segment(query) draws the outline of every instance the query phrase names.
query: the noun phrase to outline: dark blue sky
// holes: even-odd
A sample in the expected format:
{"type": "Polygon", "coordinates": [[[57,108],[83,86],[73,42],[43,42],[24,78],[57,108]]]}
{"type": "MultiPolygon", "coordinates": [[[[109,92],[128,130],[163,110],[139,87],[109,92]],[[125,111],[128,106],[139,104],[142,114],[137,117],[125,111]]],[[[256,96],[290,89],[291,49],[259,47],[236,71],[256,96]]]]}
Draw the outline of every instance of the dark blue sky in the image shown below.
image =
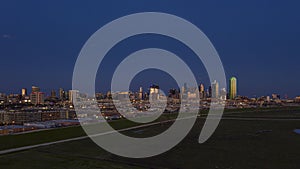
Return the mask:
{"type": "MultiPolygon", "coordinates": [[[[29,0],[25,1],[3,0],[0,4],[0,70],[1,74],[0,81],[0,92],[18,92],[20,88],[25,87],[29,88],[33,85],[37,85],[46,91],[62,87],[67,89],[71,88],[73,67],[77,57],[84,43],[94,32],[107,23],[122,16],[138,12],[146,12],[153,11],[173,14],[188,20],[198,26],[211,40],[218,52],[224,65],[227,76],[237,76],[239,83],[239,94],[251,96],[256,95],[266,95],[275,92],[282,95],[287,94],[292,97],[300,94],[300,80],[298,76],[300,72],[300,9],[300,1],[295,0],[287,1],[268,0],[247,1],[235,0],[221,1],[211,0],[203,1],[195,0],[191,1],[169,0],[130,0],[88,1],[79,0],[61,1],[57,0],[49,1],[35,1],[29,0]]],[[[152,47],[151,42],[157,41],[156,37],[151,37],[149,41],[144,37],[138,37],[133,40],[129,40],[126,46],[133,51],[143,47],[152,47]],[[142,43],[137,41],[144,38],[148,42],[142,43]]],[[[178,43],[162,38],[161,44],[154,44],[158,47],[164,47],[169,50],[184,54],[183,58],[187,57],[184,51],[176,51],[178,43]]],[[[103,91],[107,88],[110,70],[103,70],[105,75],[98,75],[99,87],[103,82],[103,91]]],[[[121,56],[126,53],[121,44],[116,54],[121,56]]],[[[200,73],[196,75],[200,81],[206,77],[200,73]]],[[[192,63],[195,70],[198,65],[192,63]]],[[[152,80],[154,76],[149,75],[152,80]]]]}

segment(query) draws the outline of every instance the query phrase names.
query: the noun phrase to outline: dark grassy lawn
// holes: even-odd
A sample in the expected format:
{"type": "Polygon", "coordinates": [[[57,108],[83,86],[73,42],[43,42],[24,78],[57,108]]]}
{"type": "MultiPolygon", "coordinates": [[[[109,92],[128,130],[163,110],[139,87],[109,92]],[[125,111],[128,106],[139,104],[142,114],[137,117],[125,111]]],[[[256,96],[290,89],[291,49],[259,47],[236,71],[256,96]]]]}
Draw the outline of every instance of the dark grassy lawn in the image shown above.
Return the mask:
{"type": "MultiPolygon", "coordinates": [[[[158,168],[181,169],[242,169],[298,169],[300,165],[300,135],[293,133],[293,129],[300,128],[300,121],[259,121],[229,120],[222,120],[213,136],[205,144],[198,144],[198,138],[205,119],[199,119],[187,137],[178,145],[171,150],[161,155],[155,157],[143,159],[131,159],[115,156],[103,150],[96,145],[89,139],[58,144],[0,156],[0,167],[3,168],[58,168],[70,169],[99,168],[158,168]]],[[[162,125],[157,125],[141,129],[125,132],[125,134],[138,137],[144,137],[151,136],[165,130],[169,125],[166,124],[162,125]]],[[[253,117],[258,114],[264,117],[270,117],[274,112],[275,116],[294,117],[298,115],[297,110],[284,110],[276,111],[270,111],[243,112],[243,115],[253,117]]],[[[239,112],[236,116],[240,116],[239,112]]]]}
{"type": "MultiPolygon", "coordinates": [[[[205,144],[198,144],[198,139],[201,127],[204,121],[200,119],[188,136],[178,145],[168,152],[155,157],[144,159],[131,159],[119,157],[111,154],[101,149],[88,139],[53,145],[34,149],[27,151],[0,156],[0,166],[4,168],[36,168],[42,166],[45,168],[124,168],[132,168],[136,167],[145,168],[168,168],[189,169],[202,168],[207,169],[212,168],[227,169],[231,168],[256,169],[297,169],[300,165],[300,136],[292,132],[296,128],[300,128],[300,123],[297,121],[247,121],[223,120],[220,124],[215,134],[205,144]],[[271,132],[261,133],[260,130],[269,130],[271,132]]],[[[146,128],[141,132],[128,131],[128,135],[141,135],[146,136],[164,130],[167,125],[162,126],[159,125],[146,128]]]]}
{"type": "MultiPolygon", "coordinates": [[[[44,143],[73,138],[84,136],[86,136],[86,134],[83,129],[79,126],[74,126],[76,127],[60,128],[34,132],[30,133],[13,135],[8,135],[0,136],[0,150],[4,150],[7,149],[20,147],[24,146],[33,145],[44,143]]],[[[139,124],[123,119],[121,120],[111,121],[110,124],[113,128],[118,129],[122,129],[130,127],[139,125],[139,124]]],[[[155,121],[163,121],[171,119],[175,119],[177,116],[177,114],[165,114],[155,121]]],[[[101,124],[98,126],[101,127],[101,124]]]]}

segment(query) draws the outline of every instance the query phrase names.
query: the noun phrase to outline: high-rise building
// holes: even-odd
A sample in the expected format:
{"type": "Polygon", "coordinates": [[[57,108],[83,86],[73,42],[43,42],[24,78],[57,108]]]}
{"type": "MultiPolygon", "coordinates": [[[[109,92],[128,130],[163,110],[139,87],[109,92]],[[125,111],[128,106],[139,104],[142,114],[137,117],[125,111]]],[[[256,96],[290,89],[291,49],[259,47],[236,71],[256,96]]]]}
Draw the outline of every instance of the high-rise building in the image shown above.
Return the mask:
{"type": "Polygon", "coordinates": [[[188,95],[188,87],[187,83],[183,83],[185,84],[182,86],[180,91],[181,99],[187,99],[188,95]]]}
{"type": "Polygon", "coordinates": [[[227,93],[226,88],[222,88],[220,92],[220,99],[222,100],[226,100],[227,98],[227,93]]]}
{"type": "Polygon", "coordinates": [[[51,91],[51,96],[52,98],[56,98],[56,91],[54,90],[51,91]]]}
{"type": "Polygon", "coordinates": [[[32,92],[30,95],[30,99],[32,104],[36,105],[40,104],[44,104],[44,93],[42,92],[32,92]]]}
{"type": "Polygon", "coordinates": [[[183,87],[183,91],[181,92],[186,93],[188,92],[188,88],[187,83],[184,83],[183,87]]]}
{"type": "Polygon", "coordinates": [[[75,102],[73,101],[77,99],[79,95],[79,91],[77,90],[69,90],[69,99],[70,103],[71,103],[75,102]]]}
{"type": "Polygon", "coordinates": [[[40,92],[40,88],[35,86],[32,86],[32,92],[31,90],[32,94],[34,92],[40,92]]]}
{"type": "Polygon", "coordinates": [[[66,98],[65,92],[63,88],[60,88],[59,91],[59,99],[61,100],[65,100],[66,98]]]}
{"type": "Polygon", "coordinates": [[[143,100],[143,91],[142,87],[140,87],[139,92],[139,99],[142,100],[143,100]]]}
{"type": "Polygon", "coordinates": [[[219,98],[219,83],[215,80],[216,81],[212,82],[211,87],[212,93],[211,97],[214,98],[219,98]]]}
{"type": "Polygon", "coordinates": [[[159,99],[159,86],[157,85],[151,85],[150,88],[150,93],[151,99],[150,97],[151,100],[155,99],[159,99]]]}
{"type": "Polygon", "coordinates": [[[233,78],[230,78],[229,85],[229,98],[231,99],[235,99],[237,95],[237,79],[235,77],[231,77],[233,78]]]}
{"type": "Polygon", "coordinates": [[[42,104],[44,104],[44,93],[42,92],[40,92],[40,88],[36,86],[32,86],[32,90],[30,96],[31,103],[35,105],[42,104]]]}
{"type": "Polygon", "coordinates": [[[208,90],[207,88],[207,95],[210,99],[212,96],[212,86],[209,86],[208,90]]]}
{"type": "Polygon", "coordinates": [[[25,88],[24,87],[21,91],[21,93],[22,97],[28,96],[27,95],[27,89],[25,88]]]}
{"type": "Polygon", "coordinates": [[[200,84],[199,88],[200,98],[200,99],[204,99],[205,97],[205,89],[203,84],[200,84]]]}

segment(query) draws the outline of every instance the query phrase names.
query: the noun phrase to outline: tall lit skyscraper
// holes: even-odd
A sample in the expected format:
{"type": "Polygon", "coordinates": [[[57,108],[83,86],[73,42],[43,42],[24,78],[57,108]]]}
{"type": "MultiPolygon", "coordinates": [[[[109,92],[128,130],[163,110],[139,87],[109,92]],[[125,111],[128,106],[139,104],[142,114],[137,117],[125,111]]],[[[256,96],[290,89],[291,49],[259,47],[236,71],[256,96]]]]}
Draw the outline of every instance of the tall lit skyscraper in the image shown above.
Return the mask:
{"type": "Polygon", "coordinates": [[[35,92],[40,92],[40,88],[35,86],[32,86],[32,93],[35,92]]]}
{"type": "Polygon", "coordinates": [[[143,91],[142,87],[140,87],[139,92],[139,99],[142,100],[143,98],[143,91]]]}
{"type": "Polygon", "coordinates": [[[27,95],[27,89],[25,88],[24,87],[21,91],[21,93],[22,97],[28,96],[27,95]]]}
{"type": "Polygon", "coordinates": [[[69,102],[73,104],[74,102],[75,101],[76,101],[79,95],[79,91],[77,90],[69,90],[69,102]]]}
{"type": "Polygon", "coordinates": [[[215,79],[214,83],[213,81],[211,85],[212,91],[212,96],[210,97],[215,98],[219,98],[219,84],[215,79]]]}
{"type": "Polygon", "coordinates": [[[160,89],[158,85],[151,85],[150,88],[150,94],[151,98],[149,99],[154,100],[160,99],[159,98],[159,89],[160,89]]]}
{"type": "Polygon", "coordinates": [[[200,84],[199,88],[200,98],[200,99],[204,99],[205,97],[205,89],[203,84],[200,84]]]}
{"type": "Polygon", "coordinates": [[[237,79],[234,77],[232,77],[231,79],[230,77],[229,86],[230,84],[229,89],[229,98],[232,99],[236,98],[237,94],[237,79]]]}

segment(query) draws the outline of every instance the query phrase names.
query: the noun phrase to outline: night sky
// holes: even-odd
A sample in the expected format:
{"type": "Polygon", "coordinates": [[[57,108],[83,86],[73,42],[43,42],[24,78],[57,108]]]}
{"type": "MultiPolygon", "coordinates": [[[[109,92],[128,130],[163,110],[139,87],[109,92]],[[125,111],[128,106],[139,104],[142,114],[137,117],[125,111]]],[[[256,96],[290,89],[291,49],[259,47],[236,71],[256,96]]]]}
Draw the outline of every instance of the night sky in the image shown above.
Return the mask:
{"type": "MultiPolygon", "coordinates": [[[[61,1],[57,0],[49,1],[35,1],[29,0],[25,1],[3,0],[0,4],[0,70],[1,74],[0,81],[0,92],[7,93],[17,92],[24,87],[29,88],[33,85],[40,86],[45,92],[62,87],[66,89],[71,89],[73,68],[77,57],[83,45],[92,34],[107,23],[122,16],[139,12],[163,12],[173,14],[188,20],[200,28],[209,38],[217,50],[224,65],[227,77],[234,76],[238,77],[239,94],[249,96],[269,95],[275,93],[292,97],[300,95],[300,49],[300,1],[294,0],[289,1],[265,0],[248,1],[234,0],[221,1],[211,0],[203,1],[195,0],[191,1],[169,0],[129,0],[87,1],[79,0],[61,1]]],[[[108,89],[112,72],[114,68],[125,56],[134,51],[148,47],[159,47],[176,53],[191,66],[199,83],[202,82],[208,85],[206,74],[200,63],[193,62],[192,52],[181,44],[171,39],[159,36],[139,36],[128,39],[117,45],[108,55],[115,56],[107,58],[106,63],[98,71],[99,75],[96,80],[97,90],[104,91],[108,89]]],[[[136,88],[140,85],[147,85],[152,82],[172,86],[165,81],[172,82],[171,78],[156,71],[149,71],[136,77],[131,88],[136,88]],[[142,79],[147,76],[147,80],[142,79]]]]}

